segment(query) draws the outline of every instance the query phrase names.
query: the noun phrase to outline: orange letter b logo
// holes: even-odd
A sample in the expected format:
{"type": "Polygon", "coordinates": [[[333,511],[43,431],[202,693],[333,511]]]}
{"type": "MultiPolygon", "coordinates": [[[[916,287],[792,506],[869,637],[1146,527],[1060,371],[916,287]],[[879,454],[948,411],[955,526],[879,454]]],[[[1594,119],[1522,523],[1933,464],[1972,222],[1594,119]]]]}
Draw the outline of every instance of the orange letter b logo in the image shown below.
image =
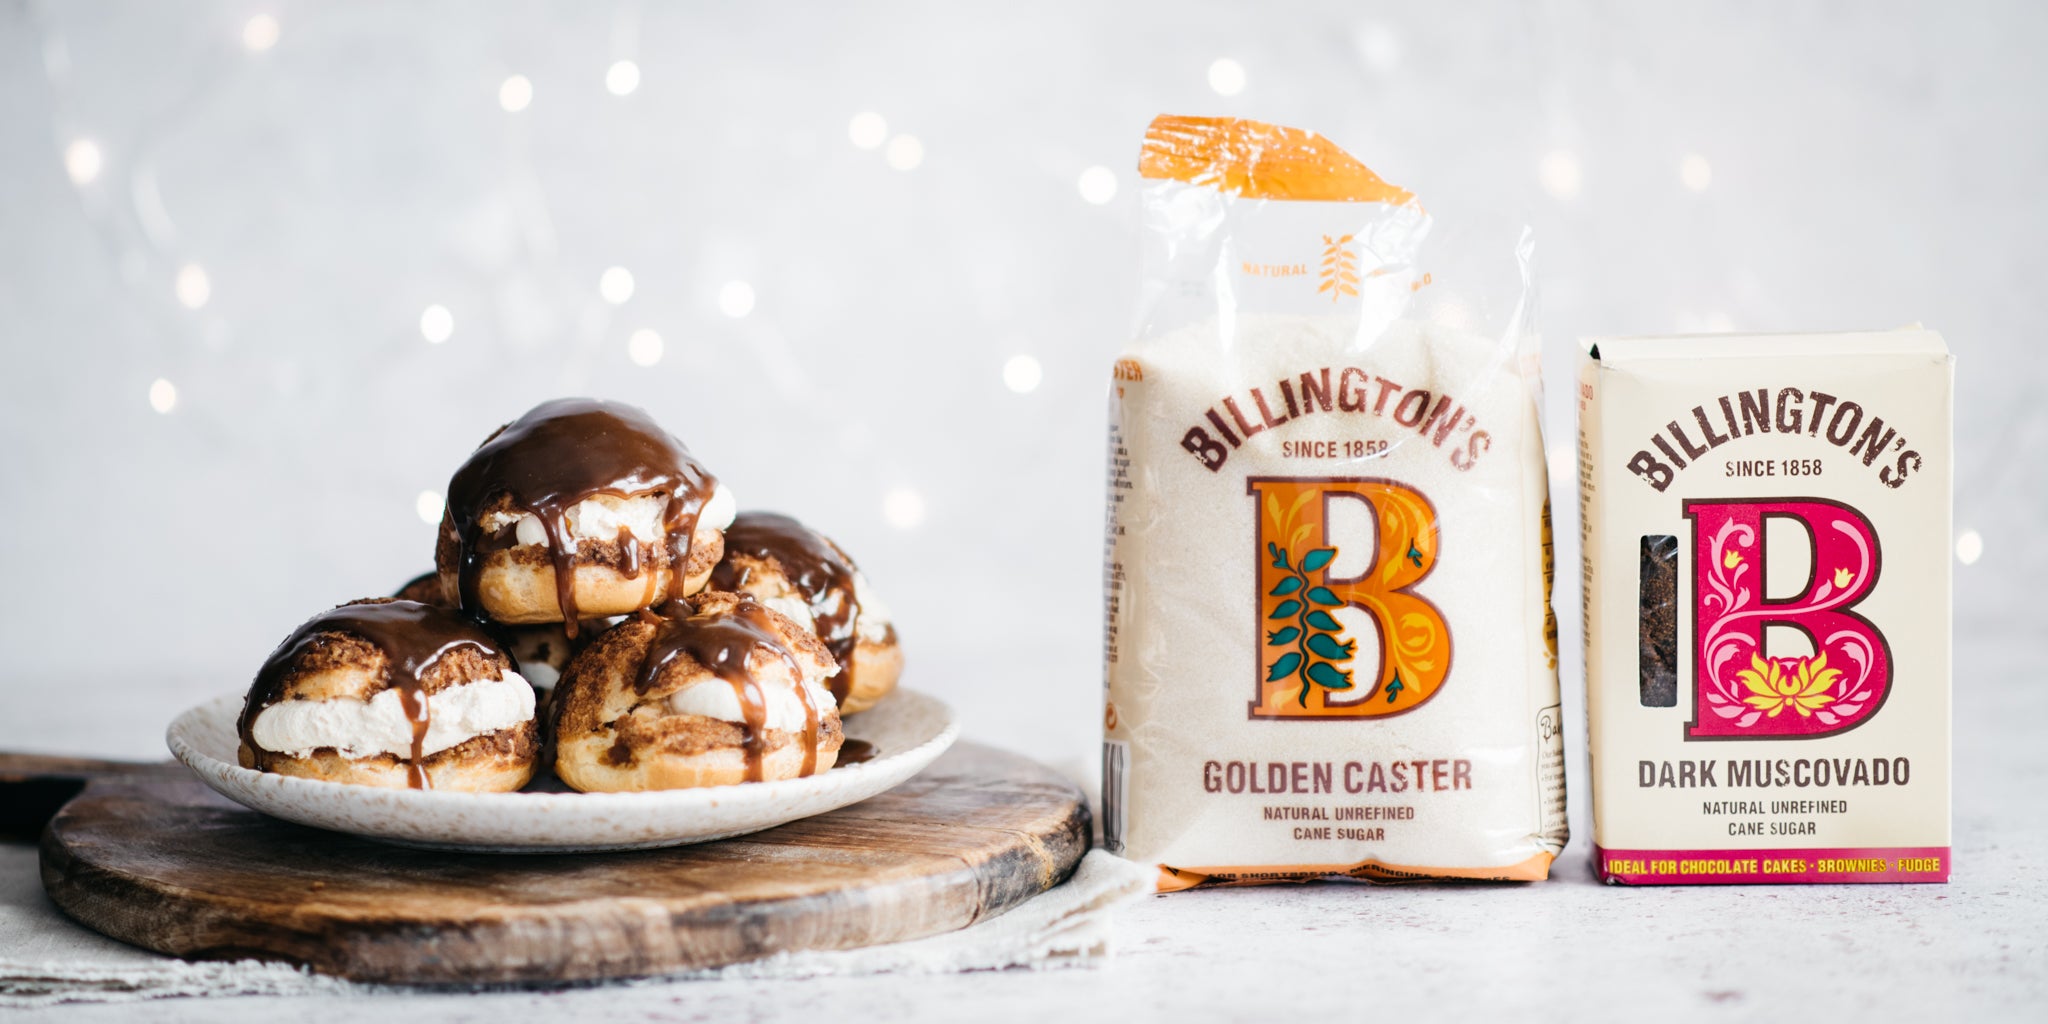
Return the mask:
{"type": "Polygon", "coordinates": [[[1257,541],[1258,681],[1250,718],[1354,719],[1399,714],[1425,702],[1442,685],[1451,664],[1451,640],[1441,613],[1433,603],[1408,591],[1436,566],[1440,533],[1432,505],[1420,492],[1397,482],[1365,478],[1250,478],[1247,487],[1260,508],[1257,541]],[[1338,616],[1350,609],[1363,613],[1378,633],[1379,662],[1360,661],[1359,646],[1338,616]],[[1331,536],[1331,512],[1341,502],[1360,502],[1372,520],[1373,528],[1340,538],[1331,536]],[[1339,565],[1356,570],[1354,575],[1338,576],[1331,570],[1339,565]]]}

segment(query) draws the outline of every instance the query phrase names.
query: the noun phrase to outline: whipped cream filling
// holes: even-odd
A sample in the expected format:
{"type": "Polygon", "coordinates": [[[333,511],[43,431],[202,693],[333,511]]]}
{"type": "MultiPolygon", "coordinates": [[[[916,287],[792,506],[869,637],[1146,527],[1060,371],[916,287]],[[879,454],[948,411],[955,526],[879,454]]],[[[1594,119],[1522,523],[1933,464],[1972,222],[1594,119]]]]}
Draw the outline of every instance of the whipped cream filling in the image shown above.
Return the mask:
{"type": "Polygon", "coordinates": [[[543,661],[536,661],[531,663],[521,662],[526,678],[533,687],[541,691],[552,692],[558,683],[563,671],[543,661]]]}
{"type": "MultiPolygon", "coordinates": [[[[886,642],[891,621],[889,610],[873,593],[863,574],[856,571],[853,578],[854,599],[859,609],[854,625],[856,637],[861,641],[879,643],[886,642]]],[[[813,633],[817,633],[816,618],[807,602],[793,593],[758,599],[765,606],[790,618],[813,633]]]]}
{"type": "MultiPolygon", "coordinates": [[[[720,677],[689,684],[669,698],[670,709],[676,713],[703,716],[735,723],[746,722],[733,684],[720,677]]],[[[793,686],[774,683],[761,684],[766,712],[765,728],[793,732],[803,731],[806,721],[804,707],[793,686]]],[[[805,681],[805,687],[821,721],[828,712],[837,708],[830,692],[821,686],[805,681]]]]}
{"type": "Polygon", "coordinates": [[[815,620],[808,603],[800,597],[792,593],[777,597],[758,599],[762,605],[789,618],[805,629],[815,632],[815,620]]]}
{"type": "MultiPolygon", "coordinates": [[[[554,689],[578,647],[577,642],[570,639],[560,623],[511,628],[504,632],[509,642],[508,652],[513,658],[521,674],[538,690],[547,691],[554,689]]],[[[624,618],[620,616],[584,620],[581,629],[585,639],[597,636],[624,618]]]]}
{"type": "Polygon", "coordinates": [[[700,511],[699,528],[707,526],[722,531],[730,527],[736,519],[738,508],[736,499],[723,484],[719,483],[715,487],[714,492],[700,511]]]}
{"type": "MultiPolygon", "coordinates": [[[[741,724],[745,721],[735,684],[717,676],[688,684],[668,698],[668,705],[673,712],[708,717],[741,724]]],[[[766,711],[766,728],[794,732],[803,731],[806,721],[805,709],[795,687],[774,680],[758,681],[766,711]]],[[[808,660],[798,657],[806,666],[805,676],[801,683],[821,721],[830,712],[838,707],[830,691],[821,685],[823,678],[812,679],[808,660]]]]}
{"type": "MultiPolygon", "coordinates": [[[[412,753],[412,723],[407,719],[398,688],[376,693],[371,699],[287,700],[261,710],[250,730],[256,746],[271,752],[301,758],[323,748],[334,748],[342,757],[354,759],[389,754],[408,760],[412,753]]],[[[421,748],[429,756],[475,738],[532,721],[535,713],[534,689],[519,673],[509,671],[499,678],[461,684],[424,697],[430,722],[421,748]]]]}
{"type": "Polygon", "coordinates": [[[890,610],[874,593],[864,575],[856,570],[853,580],[853,589],[859,610],[855,625],[855,631],[859,640],[876,643],[886,642],[891,622],[890,610]]]}
{"type": "MultiPolygon", "coordinates": [[[[580,540],[615,541],[623,528],[641,542],[658,542],[664,537],[662,522],[668,503],[662,495],[644,495],[624,500],[589,498],[571,507],[566,514],[566,526],[571,536],[580,540]]],[[[488,532],[495,532],[515,523],[515,536],[518,545],[547,546],[549,542],[545,528],[539,518],[529,513],[495,511],[484,515],[482,526],[488,532]]],[[[709,527],[722,531],[731,525],[737,514],[737,500],[721,482],[699,512],[699,528],[709,527]]]]}

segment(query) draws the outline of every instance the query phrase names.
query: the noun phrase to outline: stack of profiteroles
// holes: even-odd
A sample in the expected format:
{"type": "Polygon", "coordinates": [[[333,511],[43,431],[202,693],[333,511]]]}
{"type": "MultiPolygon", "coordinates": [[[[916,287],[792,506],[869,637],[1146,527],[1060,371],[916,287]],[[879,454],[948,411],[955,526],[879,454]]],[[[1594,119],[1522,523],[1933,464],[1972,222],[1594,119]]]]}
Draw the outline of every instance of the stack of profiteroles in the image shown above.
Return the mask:
{"type": "Polygon", "coordinates": [[[549,764],[564,783],[582,791],[637,791],[797,778],[860,759],[869,751],[844,736],[841,717],[868,709],[895,689],[903,658],[892,624],[852,560],[834,542],[784,514],[739,511],[731,492],[642,410],[602,400],[564,399],[544,403],[492,434],[451,477],[434,571],[409,582],[393,597],[353,601],[312,617],[266,659],[250,689],[238,724],[244,768],[363,785],[491,792],[518,790],[549,764]]]}

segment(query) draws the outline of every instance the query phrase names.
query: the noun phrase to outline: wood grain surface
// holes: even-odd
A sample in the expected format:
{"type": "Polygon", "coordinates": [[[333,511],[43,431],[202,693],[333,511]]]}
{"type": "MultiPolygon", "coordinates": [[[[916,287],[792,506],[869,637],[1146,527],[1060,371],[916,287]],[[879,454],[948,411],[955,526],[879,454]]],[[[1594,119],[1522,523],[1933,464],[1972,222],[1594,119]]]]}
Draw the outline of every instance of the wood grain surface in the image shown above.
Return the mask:
{"type": "Polygon", "coordinates": [[[175,762],[127,762],[57,756],[0,752],[0,840],[34,841],[60,808],[78,795],[93,780],[118,775],[190,778],[188,770],[175,762]]]}
{"type": "Polygon", "coordinates": [[[745,962],[782,951],[844,949],[940,934],[994,915],[1066,879],[1088,846],[1090,821],[1080,789],[1030,759],[963,742],[896,790],[846,808],[738,839],[665,850],[607,854],[527,856],[460,854],[406,849],[276,821],[226,801],[189,778],[115,777],[95,780],[52,819],[41,846],[44,886],[62,911],[89,927],[125,942],[188,958],[278,958],[356,980],[416,984],[567,982],[655,975],[745,962]]]}

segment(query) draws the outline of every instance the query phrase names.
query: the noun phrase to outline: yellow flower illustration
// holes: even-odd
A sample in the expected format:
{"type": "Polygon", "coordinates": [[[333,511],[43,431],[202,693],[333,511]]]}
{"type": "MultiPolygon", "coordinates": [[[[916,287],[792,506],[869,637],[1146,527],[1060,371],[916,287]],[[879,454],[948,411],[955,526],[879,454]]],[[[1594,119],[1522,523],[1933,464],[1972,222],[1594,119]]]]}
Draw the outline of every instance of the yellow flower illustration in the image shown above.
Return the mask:
{"type": "Polygon", "coordinates": [[[1742,557],[1737,551],[1729,550],[1724,557],[1723,562],[1724,568],[1731,570],[1738,566],[1742,561],[1742,557]]]}
{"type": "Polygon", "coordinates": [[[1827,692],[1841,673],[1826,666],[1826,655],[1823,653],[1810,659],[1800,659],[1793,674],[1789,678],[1778,664],[1753,653],[1751,667],[1738,671],[1737,678],[1750,693],[1743,700],[1754,709],[1768,712],[1767,717],[1775,718],[1789,707],[1804,718],[1834,702],[1835,697],[1827,692]]]}
{"type": "Polygon", "coordinates": [[[1846,568],[1838,568],[1835,572],[1833,578],[1834,583],[1837,589],[1846,589],[1854,578],[1853,574],[1846,568]]]}

